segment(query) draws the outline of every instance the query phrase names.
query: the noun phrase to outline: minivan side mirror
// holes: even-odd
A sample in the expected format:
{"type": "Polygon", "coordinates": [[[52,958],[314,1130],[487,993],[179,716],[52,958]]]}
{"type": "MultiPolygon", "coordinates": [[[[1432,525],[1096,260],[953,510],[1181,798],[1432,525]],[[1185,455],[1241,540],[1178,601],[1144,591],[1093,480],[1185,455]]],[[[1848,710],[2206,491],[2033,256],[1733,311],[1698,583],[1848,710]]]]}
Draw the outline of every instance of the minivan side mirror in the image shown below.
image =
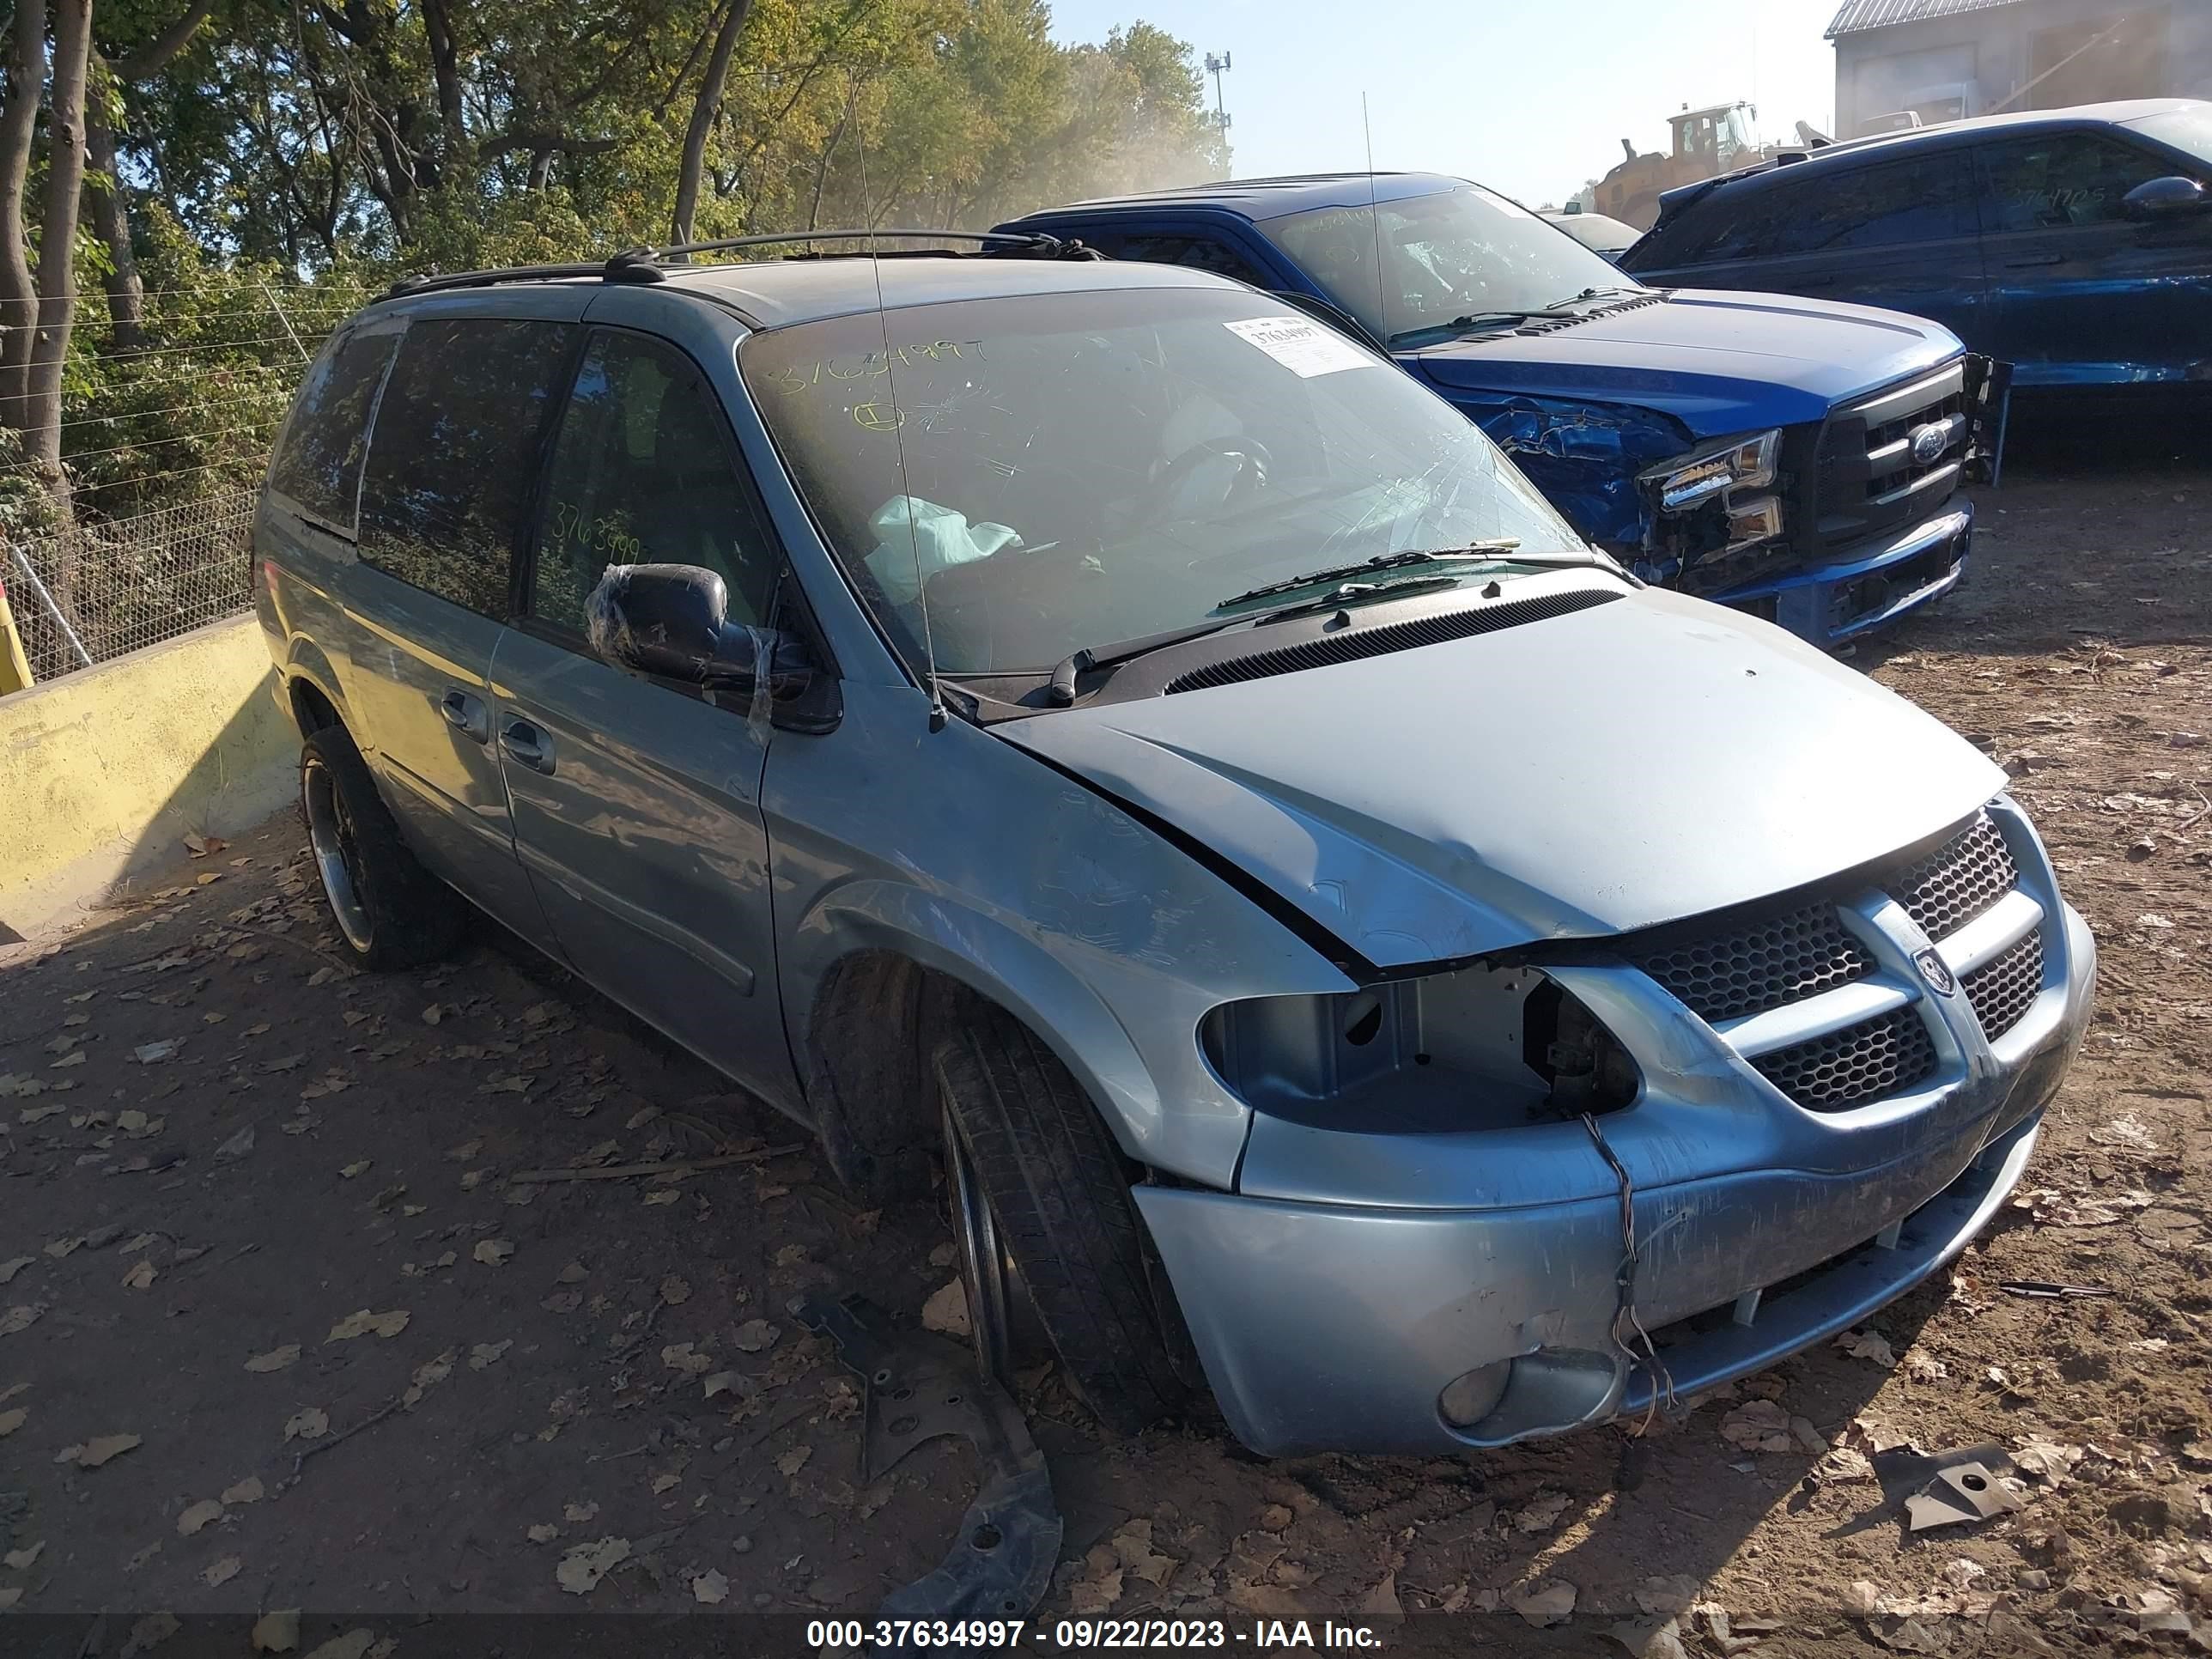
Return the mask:
{"type": "Polygon", "coordinates": [[[726,583],[719,574],[700,567],[674,564],[610,565],[586,602],[586,634],[593,653],[616,666],[696,685],[750,690],[762,685],[779,697],[804,692],[812,678],[812,657],[801,640],[770,629],[729,623],[726,583]]]}
{"type": "Polygon", "coordinates": [[[2141,222],[2180,217],[2203,210],[2212,203],[2212,195],[2198,179],[2173,174],[2150,179],[2130,191],[2123,199],[2123,208],[2129,217],[2141,222]]]}

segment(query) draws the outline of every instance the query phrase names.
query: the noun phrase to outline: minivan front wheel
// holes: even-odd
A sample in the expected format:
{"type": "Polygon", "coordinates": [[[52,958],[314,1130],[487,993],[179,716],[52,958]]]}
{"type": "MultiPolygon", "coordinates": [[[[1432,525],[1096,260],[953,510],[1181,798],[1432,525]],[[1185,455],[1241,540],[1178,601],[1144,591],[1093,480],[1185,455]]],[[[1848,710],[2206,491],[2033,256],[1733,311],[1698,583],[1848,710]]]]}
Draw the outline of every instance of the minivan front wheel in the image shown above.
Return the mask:
{"type": "Polygon", "coordinates": [[[945,1128],[947,1180],[965,1292],[980,1364],[1006,1381],[1025,1325],[1033,1318],[1081,1396],[1110,1431],[1129,1434],[1177,1412],[1188,1392],[1172,1362],[1162,1324],[1180,1316],[1158,1305],[1146,1259],[1145,1234],[1121,1156],[1078,1083],[1054,1054],[1018,1021],[994,1008],[970,1008],[933,1056],[945,1128]]]}
{"type": "Polygon", "coordinates": [[[465,928],[465,908],[419,865],[403,841],[362,757],[342,729],[331,726],[307,737],[301,755],[301,807],[318,873],[339,936],[349,956],[363,968],[381,970],[417,966],[451,954],[465,928]]]}

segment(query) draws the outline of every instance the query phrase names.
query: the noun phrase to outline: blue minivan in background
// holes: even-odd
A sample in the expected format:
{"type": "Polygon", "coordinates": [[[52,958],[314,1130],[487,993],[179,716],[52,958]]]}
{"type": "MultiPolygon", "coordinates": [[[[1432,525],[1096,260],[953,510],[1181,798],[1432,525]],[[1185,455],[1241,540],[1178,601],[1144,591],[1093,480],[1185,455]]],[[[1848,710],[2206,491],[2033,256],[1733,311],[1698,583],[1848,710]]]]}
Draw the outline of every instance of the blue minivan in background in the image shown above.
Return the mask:
{"type": "Polygon", "coordinates": [[[1654,229],[1623,258],[1623,266],[1649,283],[1791,293],[1896,307],[1940,321],[1976,349],[2010,362],[2020,390],[2199,387],[2212,381],[2212,102],[2166,99],[1987,117],[1841,143],[1668,192],[1654,229]]]}
{"type": "Polygon", "coordinates": [[[1108,257],[1202,267],[1282,295],[1368,339],[1475,421],[1581,533],[1645,578],[1759,614],[1824,647],[1841,645],[1941,596],[1964,572],[1973,519],[1957,488],[1996,449],[2003,377],[1939,323],[1833,301],[1650,289],[1521,205],[1468,180],[1428,173],[1357,173],[1223,182],[1049,209],[999,228],[1079,240],[1108,257]]]}

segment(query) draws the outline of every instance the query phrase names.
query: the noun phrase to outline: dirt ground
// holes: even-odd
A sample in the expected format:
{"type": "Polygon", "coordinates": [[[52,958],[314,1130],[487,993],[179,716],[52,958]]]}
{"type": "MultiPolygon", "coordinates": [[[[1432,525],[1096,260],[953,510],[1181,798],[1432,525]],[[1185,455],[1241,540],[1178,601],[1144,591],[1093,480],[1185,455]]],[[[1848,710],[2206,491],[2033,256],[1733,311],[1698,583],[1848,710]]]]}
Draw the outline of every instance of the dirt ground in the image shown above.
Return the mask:
{"type": "MultiPolygon", "coordinates": [[[[423,1621],[470,1612],[869,1613],[941,1558],[971,1490],[971,1454],[941,1442],[862,1486],[854,1380],[785,1311],[802,1289],[857,1286],[910,1321],[949,1275],[949,1233],[936,1211],[866,1212],[838,1191],[803,1136],[521,948],[482,935],[456,963],[416,975],[355,976],[333,953],[295,822],[179,863],[169,882],[0,967],[0,1606],[30,1614],[226,1614],[237,1654],[256,1613],[304,1607],[301,1650],[352,1629],[407,1647],[423,1621]],[[687,1177],[520,1182],[520,1172],[754,1152],[687,1177]]],[[[2004,761],[2104,953],[2098,1017],[2017,1203],[1960,1265],[1869,1322],[1879,1341],[1817,1349],[1641,1436],[1619,1426],[1465,1459],[1256,1461],[1206,1420],[1110,1443],[1047,1370],[1023,1390],[1067,1525],[1060,1569],[1038,1613],[1369,1618],[1448,1609],[1478,1621],[1385,1626],[1402,1644],[1570,1653],[2212,1650],[2212,466],[2077,469],[2062,447],[1987,493],[1972,585],[1857,662],[2004,761]],[[1907,1535],[1895,1500],[1899,1459],[1988,1442],[2011,1453],[2022,1508],[1984,1524],[1907,1535]],[[2098,1298],[2027,1299],[1997,1286],[2035,1279],[2108,1289],[2098,1298]],[[1807,1427],[1757,1450],[1766,1401],[1807,1427]]]]}

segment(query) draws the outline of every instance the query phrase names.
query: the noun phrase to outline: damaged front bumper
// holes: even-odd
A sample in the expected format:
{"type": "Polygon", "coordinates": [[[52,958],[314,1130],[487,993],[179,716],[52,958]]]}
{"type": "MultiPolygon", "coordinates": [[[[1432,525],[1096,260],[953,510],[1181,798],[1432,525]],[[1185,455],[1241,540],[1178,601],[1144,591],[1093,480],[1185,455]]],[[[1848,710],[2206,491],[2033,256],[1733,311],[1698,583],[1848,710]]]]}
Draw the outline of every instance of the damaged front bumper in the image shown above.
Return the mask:
{"type": "Polygon", "coordinates": [[[1833,648],[1872,633],[1943,596],[1965,578],[1975,515],[1971,503],[1960,501],[1956,507],[1878,542],[1843,550],[1817,568],[1797,569],[1702,595],[1714,601],[1761,616],[1812,643],[1833,648]]]}
{"type": "MultiPolygon", "coordinates": [[[[1533,1155],[1527,1142],[1484,1133],[1377,1135],[1256,1117],[1236,1193],[1140,1186],[1136,1196],[1229,1425],[1255,1450],[1277,1455],[1334,1449],[1377,1454],[1495,1446],[1640,1412],[1756,1370],[1848,1328],[1955,1257],[2005,1200],[2087,1025],[2094,975],[2094,944],[2081,919],[2057,897],[2045,860],[2021,858],[2021,892],[1937,945],[1869,895],[1857,913],[1884,969],[1875,979],[1827,994],[1832,999],[1903,996],[1926,1018],[1941,1061],[1923,1084],[1890,1097],[1836,1112],[1807,1110],[1766,1081],[1741,1054],[1750,1023],[1708,1026],[1626,966],[1590,966],[1553,972],[1645,1063],[1644,1094],[1629,1109],[1598,1118],[1601,1147],[1575,1122],[1533,1155]],[[2032,915],[2042,957],[2039,978],[2014,1022],[1992,1041],[1958,991],[1915,957],[1932,952],[1962,981],[1990,964],[2032,915]]],[[[2012,808],[1992,808],[2022,854],[2033,833],[2012,808]]]]}

